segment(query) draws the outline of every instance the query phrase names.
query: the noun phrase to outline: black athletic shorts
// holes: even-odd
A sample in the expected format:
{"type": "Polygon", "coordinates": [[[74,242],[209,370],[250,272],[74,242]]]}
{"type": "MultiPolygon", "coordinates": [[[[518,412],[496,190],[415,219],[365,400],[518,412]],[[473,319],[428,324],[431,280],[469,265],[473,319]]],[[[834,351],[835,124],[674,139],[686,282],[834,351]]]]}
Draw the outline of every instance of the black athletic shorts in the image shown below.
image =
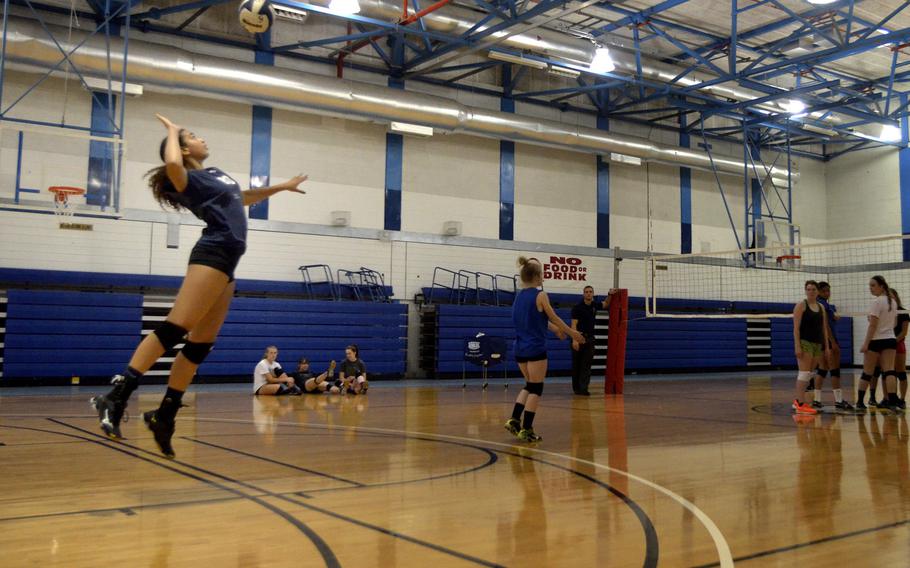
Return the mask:
{"type": "Polygon", "coordinates": [[[201,244],[197,243],[192,250],[188,264],[204,265],[214,268],[226,274],[229,278],[229,282],[233,282],[235,270],[243,254],[243,250],[201,244]]]}
{"type": "Polygon", "coordinates": [[[530,356],[522,356],[516,355],[515,358],[516,362],[521,363],[530,362],[534,362],[547,360],[547,356],[546,351],[538,354],[530,356]]]}
{"type": "Polygon", "coordinates": [[[897,342],[895,338],[891,338],[887,339],[872,340],[869,344],[868,351],[873,352],[879,353],[886,350],[896,350],[897,346],[897,342]]]}

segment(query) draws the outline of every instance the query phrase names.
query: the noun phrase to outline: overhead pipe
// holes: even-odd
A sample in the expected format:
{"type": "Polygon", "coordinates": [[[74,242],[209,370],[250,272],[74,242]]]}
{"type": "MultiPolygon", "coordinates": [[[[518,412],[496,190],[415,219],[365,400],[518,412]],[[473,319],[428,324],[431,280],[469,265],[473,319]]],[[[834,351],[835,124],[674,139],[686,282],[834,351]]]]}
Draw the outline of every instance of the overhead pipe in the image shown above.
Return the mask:
{"type": "MultiPolygon", "coordinates": [[[[197,96],[302,112],[330,114],[381,122],[397,121],[424,125],[447,131],[526,143],[572,151],[606,155],[616,153],[652,161],[708,170],[712,169],[712,160],[706,152],[655,143],[645,138],[611,133],[596,129],[467,106],[447,98],[276,67],[258,65],[197,54],[169,46],[130,39],[127,82],[140,84],[150,91],[197,96]]],[[[122,73],[124,52],[122,39],[99,37],[57,26],[49,26],[63,50],[69,51],[83,43],[69,58],[83,75],[102,78],[122,73]]],[[[34,21],[10,17],[6,41],[6,63],[28,71],[42,73],[60,62],[62,56],[55,42],[34,21]]],[[[754,175],[741,158],[715,156],[713,164],[719,172],[741,176],[754,175]]],[[[787,185],[787,171],[775,167],[770,174],[775,184],[787,185]]]]}
{"type": "MultiPolygon", "coordinates": [[[[717,79],[718,75],[704,71],[693,71],[686,73],[687,67],[668,64],[643,55],[640,59],[642,79],[664,83],[672,83],[682,88],[691,87],[720,99],[727,99],[743,102],[766,97],[768,93],[741,87],[733,82],[703,85],[717,79]]],[[[565,60],[579,65],[588,66],[593,58],[596,47],[591,41],[548,29],[537,28],[530,32],[508,36],[508,29],[490,34],[491,41],[505,36],[500,45],[517,50],[526,50],[549,57],[565,60]]],[[[480,19],[478,12],[452,5],[423,15],[423,22],[429,30],[460,36],[473,28],[480,19]]],[[[359,0],[361,15],[392,22],[401,20],[403,7],[387,0],[359,0]]],[[[611,55],[618,72],[634,75],[639,74],[634,50],[622,43],[599,37],[600,43],[613,48],[611,55]]],[[[834,113],[828,114],[817,113],[810,117],[835,126],[855,122],[855,118],[834,113]]],[[[884,123],[853,127],[855,131],[868,137],[878,137],[884,123]]],[[[785,111],[771,101],[753,107],[766,112],[779,114],[785,111]]],[[[312,4],[327,7],[331,0],[310,0],[312,4]]],[[[490,24],[477,27],[475,31],[480,32],[495,24],[490,24]]],[[[404,7],[413,16],[415,11],[413,7],[404,7]]]]}

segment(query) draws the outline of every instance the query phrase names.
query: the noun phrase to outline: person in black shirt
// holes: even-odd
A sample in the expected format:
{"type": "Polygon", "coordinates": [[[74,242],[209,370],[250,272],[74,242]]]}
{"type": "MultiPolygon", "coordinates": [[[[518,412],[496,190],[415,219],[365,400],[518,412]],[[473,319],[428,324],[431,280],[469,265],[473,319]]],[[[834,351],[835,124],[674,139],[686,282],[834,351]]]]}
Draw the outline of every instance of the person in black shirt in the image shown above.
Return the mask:
{"type": "Polygon", "coordinates": [[[227,314],[235,290],[234,271],[246,248],[247,225],[245,207],[283,191],[305,193],[297,187],[308,178],[302,175],[272,187],[242,190],[237,182],[220,169],[202,166],[209,154],[205,140],[180,127],[161,115],[156,115],[168,132],[160,146],[159,155],[164,164],[147,172],[149,186],[159,204],[178,210],[187,209],[207,224],[191,253],[187,271],[172,308],[163,323],[139,344],[123,374],[113,377],[114,388],[106,394],[92,398],[91,402],[98,414],[102,431],[110,438],[121,439],[120,423],[130,395],[138,386],[140,378],[167,351],[184,342],[171,367],[167,391],[158,409],[143,414],[143,418],[161,451],[168,458],[175,457],[171,441],[174,431],[175,417],[183,396],[199,366],[209,353],[227,314]]]}
{"type": "Polygon", "coordinates": [[[586,286],[583,290],[583,300],[573,307],[571,314],[571,328],[578,331],[584,336],[586,341],[582,344],[572,340],[572,386],[574,394],[584,396],[590,396],[589,387],[591,376],[591,365],[593,360],[595,345],[594,337],[596,314],[601,309],[607,310],[615,290],[610,290],[606,299],[601,302],[596,302],[594,298],[594,290],[592,286],[586,286]]]}
{"type": "MultiPolygon", "coordinates": [[[[897,342],[897,346],[895,358],[895,370],[899,381],[898,406],[902,409],[906,408],[906,396],[908,388],[906,365],[907,353],[905,341],[907,335],[910,328],[910,316],[906,313],[898,313],[894,330],[897,342]]],[[[900,297],[896,290],[890,289],[891,296],[895,301],[900,312],[904,312],[905,308],[902,305],[900,297]]]]}
{"type": "Polygon", "coordinates": [[[294,380],[297,387],[301,390],[303,394],[318,394],[329,392],[336,394],[342,391],[331,383],[337,363],[334,360],[330,362],[328,370],[318,376],[313,374],[310,370],[310,363],[306,357],[299,359],[297,370],[290,375],[294,380]]]}
{"type": "Polygon", "coordinates": [[[367,380],[366,367],[362,360],[359,357],[359,350],[357,346],[353,344],[346,347],[346,358],[342,363],[340,367],[340,382],[343,391],[352,394],[365,394],[369,388],[369,384],[367,380]]]}

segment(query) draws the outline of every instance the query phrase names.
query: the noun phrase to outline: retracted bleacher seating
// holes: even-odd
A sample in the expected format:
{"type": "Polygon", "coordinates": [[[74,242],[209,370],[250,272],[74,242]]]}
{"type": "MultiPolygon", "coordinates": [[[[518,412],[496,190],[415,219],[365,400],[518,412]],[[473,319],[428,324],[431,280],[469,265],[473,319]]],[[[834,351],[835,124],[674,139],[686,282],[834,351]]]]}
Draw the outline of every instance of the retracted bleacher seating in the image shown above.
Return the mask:
{"type": "Polygon", "coordinates": [[[7,316],[3,368],[4,377],[59,377],[112,375],[123,370],[140,339],[143,297],[139,294],[122,294],[87,292],[8,290],[7,316]]]}
{"type": "MultiPolygon", "coordinates": [[[[380,301],[347,302],[293,299],[277,296],[299,291],[299,284],[265,282],[262,291],[254,285],[259,281],[243,281],[244,293],[266,293],[269,297],[236,297],[212,353],[198,371],[201,376],[240,378],[251,374],[267,345],[276,344],[281,352],[279,361],[290,371],[300,356],[308,356],[314,370],[323,370],[331,359],[343,360],[345,345],[356,343],[371,377],[403,378],[407,359],[407,305],[380,301]]],[[[142,337],[143,318],[148,329],[156,326],[162,313],[158,307],[144,307],[144,295],[136,293],[88,292],[53,289],[37,290],[8,289],[2,365],[3,377],[22,380],[36,378],[109,377],[122,371],[142,337]]],[[[49,288],[61,286],[61,273],[31,271],[26,278],[49,288]]],[[[110,274],[109,286],[144,284],[149,278],[122,279],[110,274]]],[[[101,288],[104,281],[96,277],[90,284],[101,288]]],[[[171,281],[151,284],[160,289],[171,281]]]]}

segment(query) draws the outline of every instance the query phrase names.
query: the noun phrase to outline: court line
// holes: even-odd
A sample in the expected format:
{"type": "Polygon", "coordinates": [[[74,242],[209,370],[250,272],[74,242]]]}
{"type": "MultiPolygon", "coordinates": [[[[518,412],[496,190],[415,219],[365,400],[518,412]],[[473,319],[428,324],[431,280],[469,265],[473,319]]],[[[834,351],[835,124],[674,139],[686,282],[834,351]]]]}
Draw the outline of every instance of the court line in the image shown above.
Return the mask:
{"type": "MultiPolygon", "coordinates": [[[[497,452],[540,463],[572,473],[608,490],[623,501],[637,517],[645,533],[646,549],[644,568],[656,568],[659,556],[659,546],[656,531],[651,520],[640,506],[633,500],[622,492],[614,488],[608,484],[579,471],[515,452],[500,450],[489,450],[478,445],[446,440],[441,440],[413,435],[407,435],[373,432],[363,432],[368,435],[399,438],[401,437],[437,443],[442,443],[483,450],[489,453],[497,452]]],[[[332,511],[325,510],[326,514],[335,515],[332,511]]],[[[297,503],[304,506],[310,505],[298,502],[297,503]]],[[[246,421],[245,424],[249,424],[253,421],[246,421]]]]}
{"type": "MultiPolygon", "coordinates": [[[[540,449],[532,446],[527,446],[527,450],[540,454],[565,459],[621,475],[646,486],[674,500],[696,517],[708,531],[717,551],[721,568],[733,568],[733,558],[728,544],[722,533],[713,520],[694,504],[683,497],[662,486],[651,481],[631,473],[595,462],[567,455],[540,449]]],[[[339,429],[390,434],[424,436],[430,439],[447,439],[462,442],[476,443],[513,449],[515,444],[506,444],[480,439],[415,431],[353,426],[328,425],[309,423],[294,423],[278,422],[293,427],[310,427],[329,430],[339,429]]],[[[250,423],[252,422],[236,419],[206,418],[197,416],[195,420],[200,421],[235,423],[250,423]]]]}
{"type": "Polygon", "coordinates": [[[9,522],[33,520],[45,518],[51,518],[81,515],[91,515],[97,513],[118,512],[133,511],[147,509],[178,507],[212,503],[219,503],[231,501],[244,500],[244,498],[233,496],[235,497],[228,497],[205,499],[141,505],[128,505],[119,507],[115,507],[56,512],[10,517],[0,517],[0,523],[9,522]]]}
{"type": "MultiPolygon", "coordinates": [[[[182,466],[264,494],[293,504],[367,528],[468,561],[492,568],[505,568],[500,565],[425,541],[330,511],[295,499],[287,495],[279,494],[257,487],[249,483],[184,462],[175,459],[168,462],[178,464],[182,466]]],[[[197,476],[175,469],[125,450],[119,449],[118,446],[124,446],[142,453],[149,454],[164,459],[157,453],[123,442],[104,444],[109,440],[103,436],[82,428],[51,418],[46,419],[50,421],[87,434],[99,439],[97,443],[116,450],[191,477],[197,478],[197,476]]],[[[258,498],[247,495],[234,489],[224,488],[249,499],[259,502],[258,498]]],[[[198,478],[217,487],[223,487],[215,482],[198,478]]],[[[335,564],[330,565],[336,568],[341,568],[336,559],[335,564]]],[[[287,513],[291,519],[297,519],[287,513]]],[[[301,525],[305,527],[302,521],[298,521],[301,525]]],[[[243,423],[248,424],[254,422],[248,421],[243,423]]],[[[282,511],[276,507],[276,511],[282,511]]]]}
{"type": "Polygon", "coordinates": [[[292,464],[253,454],[243,451],[188,437],[179,437],[188,441],[218,449],[229,451],[236,454],[287,467],[299,471],[341,482],[349,484],[353,487],[363,487],[365,484],[330,474],[317,471],[292,464]]]}
{"type": "MultiPolygon", "coordinates": [[[[887,524],[830,536],[809,541],[767,550],[738,557],[734,559],[737,562],[745,561],[809,547],[816,545],[845,539],[872,533],[893,528],[897,528],[906,525],[910,525],[910,519],[906,519],[887,524]]],[[[720,565],[716,563],[700,565],[692,568],[715,568],[720,565]]]]}
{"type": "MultiPolygon", "coordinates": [[[[624,502],[637,517],[645,535],[645,553],[644,568],[654,568],[658,565],[659,553],[659,543],[656,531],[652,521],[640,506],[626,494],[613,487],[609,484],[577,470],[540,459],[524,455],[519,452],[500,450],[493,451],[542,464],[571,473],[604,488],[624,502]]],[[[392,437],[401,437],[439,443],[443,443],[482,449],[481,446],[408,434],[407,435],[372,432],[363,432],[369,435],[392,437]]]]}
{"type": "MultiPolygon", "coordinates": [[[[33,430],[87,440],[106,448],[110,449],[203,483],[210,486],[227,491],[258,504],[285,519],[306,535],[316,548],[329,568],[340,568],[341,566],[331,549],[318,534],[297,518],[258,497],[247,495],[236,489],[225,486],[213,481],[173,467],[165,463],[147,458],[119,447],[124,446],[137,450],[141,449],[125,444],[116,445],[92,438],[50,430],[4,425],[0,425],[0,427],[33,430]]],[[[84,432],[97,438],[101,438],[101,436],[62,421],[51,418],[46,419],[51,422],[79,431],[84,432]]]]}
{"type": "MultiPolygon", "coordinates": [[[[485,448],[476,448],[488,454],[488,460],[484,463],[468,469],[422,478],[408,480],[370,484],[358,483],[349,487],[330,487],[299,491],[292,494],[306,497],[314,493],[332,492],[355,489],[368,489],[380,487],[395,486],[421,482],[431,481],[468,474],[491,466],[497,462],[498,456],[493,452],[485,448]]],[[[295,465],[220,445],[205,442],[196,438],[184,437],[179,438],[189,441],[211,446],[216,448],[272,463],[289,467],[295,469],[302,469],[295,465]]],[[[330,474],[320,474],[333,478],[330,474]]]]}

